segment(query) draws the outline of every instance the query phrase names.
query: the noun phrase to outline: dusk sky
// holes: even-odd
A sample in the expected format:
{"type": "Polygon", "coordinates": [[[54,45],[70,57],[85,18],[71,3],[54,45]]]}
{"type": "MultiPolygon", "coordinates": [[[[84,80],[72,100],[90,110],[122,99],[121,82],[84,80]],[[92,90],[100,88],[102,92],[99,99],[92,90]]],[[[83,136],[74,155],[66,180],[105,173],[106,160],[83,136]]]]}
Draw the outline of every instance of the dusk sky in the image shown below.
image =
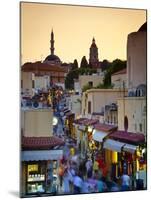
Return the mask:
{"type": "Polygon", "coordinates": [[[99,56],[99,60],[107,59],[111,61],[117,58],[126,59],[126,52],[127,36],[129,33],[137,31],[140,27],[146,20],[146,10],[122,9],[94,7],[84,7],[76,6],[44,4],[28,3],[21,3],[21,53],[22,63],[35,61],[44,60],[46,56],[50,54],[50,36],[52,28],[54,32],[55,46],[55,54],[60,58],[62,62],[73,62],[74,59],[77,59],[79,63],[82,57],[85,55],[88,61],[89,57],[89,48],[92,42],[92,38],[95,38],[98,49],[99,56]]]}

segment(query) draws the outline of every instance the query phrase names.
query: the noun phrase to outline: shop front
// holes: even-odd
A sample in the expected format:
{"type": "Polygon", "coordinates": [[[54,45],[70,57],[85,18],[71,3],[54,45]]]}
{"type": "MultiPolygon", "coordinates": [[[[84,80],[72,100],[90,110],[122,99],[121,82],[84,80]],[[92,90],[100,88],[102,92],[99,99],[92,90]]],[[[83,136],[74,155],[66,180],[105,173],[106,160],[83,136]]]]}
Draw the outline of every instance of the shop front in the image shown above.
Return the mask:
{"type": "Polygon", "coordinates": [[[144,139],[143,135],[138,135],[135,133],[130,133],[128,132],[126,133],[122,131],[114,131],[116,132],[111,133],[108,138],[104,141],[103,147],[105,150],[106,158],[106,162],[107,162],[110,169],[110,173],[112,178],[117,178],[121,176],[124,173],[128,174],[131,178],[132,184],[131,182],[132,188],[132,189],[136,189],[136,184],[138,179],[143,179],[144,185],[145,188],[146,186],[146,162],[145,157],[143,153],[145,148],[142,149],[142,144],[144,147],[144,139]]]}
{"type": "Polygon", "coordinates": [[[87,155],[87,141],[86,126],[84,125],[79,125],[78,128],[80,142],[79,143],[80,151],[80,155],[82,159],[85,159],[87,155]]]}
{"type": "Polygon", "coordinates": [[[99,123],[95,125],[92,132],[92,140],[90,142],[94,141],[95,143],[96,148],[97,146],[96,152],[99,157],[102,157],[103,161],[107,163],[110,163],[112,159],[112,158],[109,152],[105,152],[104,148],[103,147],[104,142],[108,136],[111,132],[117,129],[117,126],[104,124],[100,123],[99,123]]]}
{"type": "Polygon", "coordinates": [[[42,161],[44,162],[30,162],[25,164],[26,168],[26,181],[27,179],[26,184],[26,193],[28,194],[32,194],[30,195],[35,194],[42,193],[46,192],[46,162],[42,161]]]}
{"type": "Polygon", "coordinates": [[[75,116],[75,114],[70,112],[67,112],[65,115],[65,122],[66,134],[69,135],[67,136],[72,138],[75,139],[75,132],[73,124],[75,116]]]}
{"type": "Polygon", "coordinates": [[[105,149],[105,163],[107,164],[110,175],[113,179],[116,178],[118,178],[121,174],[121,156],[122,148],[124,144],[124,143],[110,139],[109,138],[105,140],[103,144],[103,148],[105,149]]]}
{"type": "Polygon", "coordinates": [[[90,131],[88,131],[88,135],[89,149],[90,154],[94,156],[90,156],[93,157],[95,156],[100,157],[101,155],[101,158],[104,152],[103,151],[103,141],[104,139],[108,134],[102,131],[98,130],[94,128],[93,127],[92,132],[90,131]]]}
{"type": "Polygon", "coordinates": [[[59,160],[61,160],[63,156],[63,151],[61,150],[36,150],[34,151],[22,151],[22,155],[21,156],[22,162],[21,177],[22,183],[21,187],[22,197],[31,196],[43,195],[47,193],[48,194],[53,195],[54,190],[53,185],[56,184],[56,192],[59,182],[58,174],[59,160]]]}

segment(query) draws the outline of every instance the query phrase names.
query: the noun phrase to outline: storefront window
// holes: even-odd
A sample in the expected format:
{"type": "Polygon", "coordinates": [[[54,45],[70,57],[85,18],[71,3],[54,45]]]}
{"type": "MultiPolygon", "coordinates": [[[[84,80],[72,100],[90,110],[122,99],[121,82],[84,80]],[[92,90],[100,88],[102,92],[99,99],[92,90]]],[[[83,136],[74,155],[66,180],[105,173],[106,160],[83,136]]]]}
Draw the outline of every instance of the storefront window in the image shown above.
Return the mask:
{"type": "Polygon", "coordinates": [[[41,193],[45,192],[45,178],[46,180],[45,173],[45,165],[42,163],[37,163],[39,164],[35,163],[37,164],[28,164],[27,167],[27,192],[28,194],[37,193],[41,193]]]}
{"type": "Polygon", "coordinates": [[[40,193],[45,191],[44,188],[44,183],[31,183],[33,184],[29,183],[31,184],[28,183],[27,187],[28,191],[28,193],[40,193]]]}

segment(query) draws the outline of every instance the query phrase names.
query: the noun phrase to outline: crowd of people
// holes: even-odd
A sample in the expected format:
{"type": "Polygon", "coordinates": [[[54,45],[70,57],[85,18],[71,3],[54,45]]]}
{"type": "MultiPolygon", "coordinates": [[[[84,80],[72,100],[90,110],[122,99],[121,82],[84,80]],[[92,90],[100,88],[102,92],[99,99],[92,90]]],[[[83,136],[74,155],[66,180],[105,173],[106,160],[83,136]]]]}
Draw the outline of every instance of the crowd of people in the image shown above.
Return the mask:
{"type": "MultiPolygon", "coordinates": [[[[117,191],[126,191],[131,190],[130,185],[130,177],[125,173],[119,178],[111,178],[109,171],[101,156],[101,155],[94,156],[93,154],[93,157],[88,156],[84,159],[80,159],[80,154],[72,155],[74,154],[70,153],[69,148],[66,147],[65,153],[63,158],[64,159],[60,160],[58,171],[58,181],[55,182],[54,190],[54,194],[70,194],[91,193],[95,193],[117,191]]],[[[59,120],[60,120],[62,125],[63,127],[63,123],[62,118],[59,114],[59,120]]],[[[57,108],[58,114],[59,112],[59,106],[57,106],[58,110],[57,108]]]]}
{"type": "Polygon", "coordinates": [[[115,179],[111,180],[110,176],[108,176],[108,170],[104,168],[101,159],[99,160],[95,159],[94,162],[89,158],[85,160],[80,160],[77,156],[77,160],[72,161],[72,157],[70,157],[70,159],[63,158],[60,162],[58,172],[58,177],[59,179],[56,193],[59,194],[66,194],[95,193],[117,191],[126,191],[130,190],[130,178],[127,174],[123,174],[120,178],[119,180],[115,179]]]}

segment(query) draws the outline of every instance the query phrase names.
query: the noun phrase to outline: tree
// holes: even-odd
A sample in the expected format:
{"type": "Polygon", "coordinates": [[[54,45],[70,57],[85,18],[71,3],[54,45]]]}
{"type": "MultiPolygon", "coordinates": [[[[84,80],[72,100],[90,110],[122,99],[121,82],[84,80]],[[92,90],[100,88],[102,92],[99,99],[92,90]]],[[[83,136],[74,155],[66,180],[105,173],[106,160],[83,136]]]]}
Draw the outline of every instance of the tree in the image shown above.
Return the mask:
{"type": "Polygon", "coordinates": [[[123,61],[119,59],[116,59],[112,62],[110,70],[111,74],[112,74],[125,68],[126,68],[126,61],[123,61]]]}
{"type": "Polygon", "coordinates": [[[79,75],[79,73],[78,69],[74,69],[76,70],[71,70],[67,75],[65,81],[65,85],[66,89],[74,89],[74,79],[78,79],[79,75]]]}
{"type": "Polygon", "coordinates": [[[108,60],[104,59],[101,64],[101,67],[102,71],[109,69],[108,68],[111,64],[108,60]]]}
{"type": "Polygon", "coordinates": [[[104,85],[108,87],[109,86],[111,85],[111,76],[112,74],[125,68],[126,68],[126,61],[123,61],[119,59],[115,59],[112,63],[111,62],[105,73],[104,81],[104,85]]]}
{"type": "Polygon", "coordinates": [[[78,64],[77,59],[74,59],[74,62],[72,64],[72,70],[77,69],[78,69],[78,64]]]}
{"type": "Polygon", "coordinates": [[[74,89],[74,80],[79,78],[79,75],[90,74],[90,75],[94,73],[96,73],[96,69],[84,68],[76,68],[78,69],[71,70],[67,75],[65,81],[65,85],[66,89],[74,89]]]}
{"type": "Polygon", "coordinates": [[[88,68],[88,63],[85,56],[83,56],[81,60],[80,68],[88,68]]]}

